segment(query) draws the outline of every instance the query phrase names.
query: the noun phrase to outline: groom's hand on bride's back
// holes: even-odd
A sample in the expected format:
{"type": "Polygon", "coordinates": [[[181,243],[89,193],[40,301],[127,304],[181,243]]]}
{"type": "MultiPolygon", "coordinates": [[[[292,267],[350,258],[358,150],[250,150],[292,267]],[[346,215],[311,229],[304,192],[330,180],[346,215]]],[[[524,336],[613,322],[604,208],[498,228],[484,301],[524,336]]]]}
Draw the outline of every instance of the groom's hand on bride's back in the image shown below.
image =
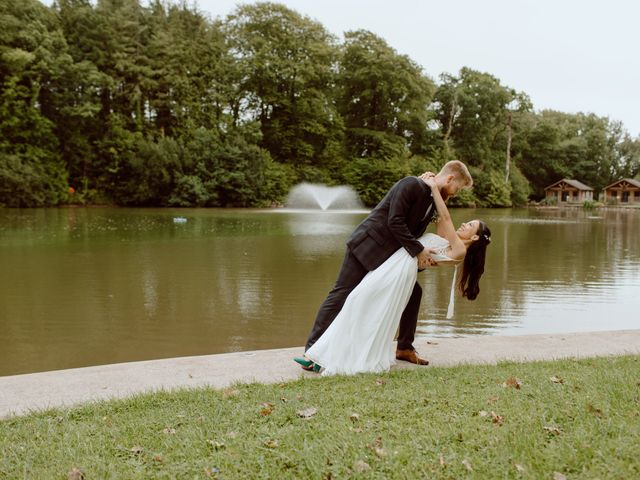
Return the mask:
{"type": "Polygon", "coordinates": [[[436,250],[425,248],[417,255],[418,265],[418,270],[422,270],[430,266],[437,266],[437,262],[432,258],[432,254],[434,254],[436,250]]]}

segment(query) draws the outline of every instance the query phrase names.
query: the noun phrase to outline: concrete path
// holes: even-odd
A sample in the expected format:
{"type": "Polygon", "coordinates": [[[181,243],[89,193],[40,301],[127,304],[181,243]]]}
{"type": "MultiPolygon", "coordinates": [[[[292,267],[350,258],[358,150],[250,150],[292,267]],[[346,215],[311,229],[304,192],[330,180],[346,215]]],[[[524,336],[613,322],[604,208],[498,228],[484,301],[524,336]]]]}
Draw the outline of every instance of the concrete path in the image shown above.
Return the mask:
{"type": "MultiPolygon", "coordinates": [[[[24,414],[30,411],[52,407],[69,406],[90,401],[124,397],[143,392],[207,386],[222,388],[238,382],[257,382],[272,383],[298,379],[302,375],[314,377],[318,374],[303,372],[291,358],[302,353],[302,347],[283,349],[254,351],[117,364],[31,374],[0,377],[0,418],[24,414]]],[[[415,344],[419,352],[437,366],[464,364],[495,363],[501,360],[523,361],[630,354],[640,354],[640,330],[511,336],[474,336],[458,338],[419,339],[415,344]]],[[[416,367],[405,362],[398,362],[397,368],[422,368],[428,371],[429,367],[416,367]]]]}

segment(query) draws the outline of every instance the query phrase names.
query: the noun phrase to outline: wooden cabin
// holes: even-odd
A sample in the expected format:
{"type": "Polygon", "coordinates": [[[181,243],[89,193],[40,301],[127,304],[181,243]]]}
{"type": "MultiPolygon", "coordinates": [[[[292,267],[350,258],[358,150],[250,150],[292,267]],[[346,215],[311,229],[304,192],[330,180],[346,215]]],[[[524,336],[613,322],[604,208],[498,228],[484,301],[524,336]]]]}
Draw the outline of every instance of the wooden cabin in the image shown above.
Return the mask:
{"type": "Polygon", "coordinates": [[[563,179],[545,188],[545,198],[548,200],[556,200],[558,205],[565,203],[582,203],[587,200],[592,201],[593,199],[593,188],[590,187],[576,180],[570,179],[563,179]]]}
{"type": "Polygon", "coordinates": [[[634,179],[624,178],[604,188],[604,202],[614,202],[628,204],[640,204],[640,181],[634,179]]]}

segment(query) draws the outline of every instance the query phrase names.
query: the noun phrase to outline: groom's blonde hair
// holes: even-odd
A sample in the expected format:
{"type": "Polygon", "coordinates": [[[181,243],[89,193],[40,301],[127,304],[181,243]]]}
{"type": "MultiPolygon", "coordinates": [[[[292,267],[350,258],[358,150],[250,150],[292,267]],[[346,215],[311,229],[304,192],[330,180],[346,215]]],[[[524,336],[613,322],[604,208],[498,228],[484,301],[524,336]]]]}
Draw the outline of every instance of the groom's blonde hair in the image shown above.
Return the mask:
{"type": "Polygon", "coordinates": [[[466,165],[462,162],[458,160],[454,160],[446,163],[442,168],[440,172],[441,175],[453,175],[456,180],[459,184],[461,188],[471,188],[473,184],[473,180],[469,171],[466,165]]]}

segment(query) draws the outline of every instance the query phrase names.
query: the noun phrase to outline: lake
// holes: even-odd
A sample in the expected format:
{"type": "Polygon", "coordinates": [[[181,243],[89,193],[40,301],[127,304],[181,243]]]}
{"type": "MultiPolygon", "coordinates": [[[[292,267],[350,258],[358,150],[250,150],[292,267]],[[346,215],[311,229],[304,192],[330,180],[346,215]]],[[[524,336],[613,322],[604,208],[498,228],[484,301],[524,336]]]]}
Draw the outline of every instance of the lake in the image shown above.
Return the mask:
{"type": "MultiPolygon", "coordinates": [[[[61,208],[24,210],[0,209],[0,375],[5,375],[129,361],[303,345],[319,306],[335,280],[344,252],[344,242],[367,212],[218,209],[61,208]]],[[[418,328],[418,336],[503,335],[640,328],[640,210],[453,209],[455,224],[477,217],[488,222],[493,234],[478,300],[457,299],[454,319],[445,319],[453,270],[443,265],[418,274],[424,291],[418,328]]]]}

